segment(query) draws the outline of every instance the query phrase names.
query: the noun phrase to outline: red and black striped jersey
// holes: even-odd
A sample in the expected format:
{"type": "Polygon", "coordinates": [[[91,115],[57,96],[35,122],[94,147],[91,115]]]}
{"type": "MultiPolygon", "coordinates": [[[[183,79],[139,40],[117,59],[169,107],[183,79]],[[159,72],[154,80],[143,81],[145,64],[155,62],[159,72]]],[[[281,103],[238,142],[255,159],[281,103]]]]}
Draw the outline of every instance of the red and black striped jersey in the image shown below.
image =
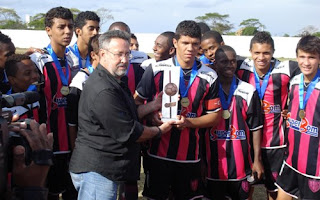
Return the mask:
{"type": "MultiPolygon", "coordinates": [[[[44,83],[40,91],[40,106],[46,113],[40,113],[40,122],[44,122],[47,124],[47,128],[48,132],[53,132],[54,141],[53,148],[53,152],[68,152],[70,151],[67,120],[66,114],[67,100],[66,96],[61,94],[62,82],[60,78],[59,73],[55,64],[51,56],[47,54],[34,53],[31,56],[32,61],[34,62],[42,73],[44,83]]],[[[70,67],[72,63],[69,62],[70,59],[67,58],[68,65],[65,60],[59,60],[61,66],[64,74],[67,66],[69,68],[68,85],[71,81],[71,74],[70,67]]]]}
{"type": "Polygon", "coordinates": [[[260,130],[263,126],[263,120],[261,111],[260,100],[258,94],[253,86],[241,80],[237,79],[237,87],[234,93],[228,110],[230,111],[230,118],[221,120],[217,126],[207,130],[205,137],[207,173],[207,178],[213,180],[240,180],[251,174],[252,161],[250,151],[251,153],[251,147],[250,143],[252,131],[260,130]]]}
{"type": "Polygon", "coordinates": [[[128,87],[130,90],[132,95],[134,94],[137,86],[141,79],[144,72],[144,70],[141,66],[140,68],[140,63],[130,63],[128,68],[127,75],[128,80],[127,78],[128,87]]]}
{"type": "Polygon", "coordinates": [[[9,108],[6,107],[2,108],[2,111],[11,111],[12,115],[17,115],[19,116],[19,120],[21,119],[25,119],[30,118],[28,119],[33,119],[38,122],[39,122],[39,113],[38,115],[40,105],[38,101],[37,102],[30,104],[29,104],[22,106],[16,106],[9,108]]]}
{"type": "MultiPolygon", "coordinates": [[[[269,76],[268,83],[264,96],[262,100],[262,107],[264,120],[263,131],[263,138],[261,144],[261,148],[278,148],[285,147],[284,132],[284,122],[281,116],[281,111],[285,108],[288,94],[289,90],[289,85],[290,79],[300,72],[297,62],[291,61],[285,61],[281,62],[275,59],[272,59],[272,69],[269,76]]],[[[240,79],[244,81],[249,83],[255,87],[255,79],[253,70],[254,66],[253,60],[247,59],[241,63],[238,69],[237,74],[240,79]]],[[[260,78],[260,84],[262,84],[262,80],[260,78]]]]}
{"type": "MultiPolygon", "coordinates": [[[[305,118],[301,119],[299,115],[299,91],[300,75],[296,75],[292,80],[290,86],[289,98],[288,117],[286,124],[287,128],[286,131],[286,135],[288,140],[287,149],[287,154],[285,162],[292,168],[303,175],[313,178],[320,179],[320,141],[319,137],[320,119],[320,112],[319,114],[320,106],[320,82],[319,80],[310,96],[305,108],[305,118]]],[[[307,89],[305,86],[304,88],[305,94],[307,89]]]]}
{"type": "MultiPolygon", "coordinates": [[[[179,162],[197,162],[200,160],[199,153],[199,128],[186,128],[181,131],[176,128],[172,128],[170,132],[162,135],[160,139],[153,139],[150,144],[149,155],[157,158],[179,162]]],[[[219,110],[221,106],[218,94],[218,86],[217,75],[215,71],[197,62],[197,74],[188,92],[188,96],[190,103],[186,109],[185,116],[189,118],[194,118],[199,117],[206,113],[215,112],[219,110]]],[[[147,68],[137,88],[136,92],[142,99],[152,99],[162,91],[163,87],[163,71],[162,67],[176,67],[174,57],[167,60],[158,62],[147,68]]],[[[181,112],[181,105],[178,101],[178,112],[181,112]]]]}

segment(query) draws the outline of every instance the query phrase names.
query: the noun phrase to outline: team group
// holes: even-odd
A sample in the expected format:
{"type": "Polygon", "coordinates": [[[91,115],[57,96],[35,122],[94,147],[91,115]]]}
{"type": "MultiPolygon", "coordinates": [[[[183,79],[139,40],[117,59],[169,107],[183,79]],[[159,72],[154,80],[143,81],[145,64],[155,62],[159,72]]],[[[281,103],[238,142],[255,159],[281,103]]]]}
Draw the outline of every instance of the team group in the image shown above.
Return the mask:
{"type": "Polygon", "coordinates": [[[318,132],[319,127],[320,91],[320,39],[314,36],[304,36],[299,40],[296,50],[296,61],[280,61],[273,57],[275,49],[273,38],[266,32],[258,32],[252,37],[249,48],[252,58],[244,58],[237,55],[231,44],[225,44],[221,35],[204,24],[186,20],[179,23],[175,32],[165,31],[157,37],[153,46],[154,58],[150,58],[138,49],[138,39],[132,34],[128,25],[122,22],[112,23],[106,33],[99,34],[99,17],[92,11],[81,12],[74,21],[69,8],[57,7],[47,11],[45,19],[45,28],[51,43],[44,49],[31,49],[25,54],[15,54],[15,47],[8,36],[0,33],[0,44],[1,92],[6,95],[28,91],[39,91],[40,101],[29,105],[10,108],[20,119],[31,118],[46,124],[47,132],[53,132],[53,164],[50,168],[44,187],[49,189],[48,199],[59,199],[59,193],[65,199],[138,199],[137,181],[140,176],[140,159],[142,154],[145,179],[143,194],[147,199],[251,199],[255,183],[261,183],[265,185],[269,199],[320,199],[320,148],[318,132]],[[175,121],[161,122],[161,102],[164,86],[164,67],[180,67],[178,114],[175,121]],[[77,37],[77,43],[70,45],[74,30],[77,37]]]}

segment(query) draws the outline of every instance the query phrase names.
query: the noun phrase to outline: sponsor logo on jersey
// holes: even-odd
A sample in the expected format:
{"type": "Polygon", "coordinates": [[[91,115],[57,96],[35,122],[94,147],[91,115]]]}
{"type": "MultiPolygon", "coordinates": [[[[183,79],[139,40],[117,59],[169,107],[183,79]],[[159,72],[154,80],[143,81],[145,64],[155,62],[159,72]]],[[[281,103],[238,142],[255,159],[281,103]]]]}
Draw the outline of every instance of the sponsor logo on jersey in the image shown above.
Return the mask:
{"type": "Polygon", "coordinates": [[[264,114],[279,113],[281,113],[281,109],[280,105],[273,105],[267,101],[263,100],[262,103],[263,103],[262,107],[264,114]]]}
{"type": "Polygon", "coordinates": [[[67,98],[65,97],[58,97],[57,99],[55,95],[52,102],[53,106],[52,104],[52,110],[57,109],[59,107],[66,107],[67,105],[67,98]]]}
{"type": "Polygon", "coordinates": [[[192,112],[188,112],[188,109],[184,108],[183,107],[181,112],[181,110],[178,110],[178,115],[182,115],[188,118],[196,118],[197,116],[197,114],[192,112]]]}
{"type": "Polygon", "coordinates": [[[211,129],[210,132],[210,140],[214,141],[217,140],[244,140],[246,139],[246,135],[244,130],[236,130],[236,128],[232,125],[231,124],[229,130],[217,130],[211,129]]]}
{"type": "Polygon", "coordinates": [[[287,116],[288,116],[286,124],[287,128],[291,128],[302,133],[315,137],[318,137],[318,127],[317,127],[310,125],[306,117],[302,119],[300,121],[290,118],[291,114],[292,113],[288,113],[287,116]]]}

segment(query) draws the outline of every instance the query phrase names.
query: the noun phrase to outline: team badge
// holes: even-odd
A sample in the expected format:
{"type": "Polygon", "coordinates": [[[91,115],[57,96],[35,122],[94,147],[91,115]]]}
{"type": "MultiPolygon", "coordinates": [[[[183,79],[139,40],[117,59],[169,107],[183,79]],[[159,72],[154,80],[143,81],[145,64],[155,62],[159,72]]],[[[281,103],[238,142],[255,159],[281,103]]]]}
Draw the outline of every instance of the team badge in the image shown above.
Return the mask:
{"type": "Polygon", "coordinates": [[[318,192],[320,188],[320,180],[311,179],[308,181],[308,185],[311,191],[314,193],[318,192]]]}
{"type": "Polygon", "coordinates": [[[247,180],[243,180],[241,183],[241,188],[242,186],[243,191],[247,193],[249,190],[249,182],[247,180]]]}

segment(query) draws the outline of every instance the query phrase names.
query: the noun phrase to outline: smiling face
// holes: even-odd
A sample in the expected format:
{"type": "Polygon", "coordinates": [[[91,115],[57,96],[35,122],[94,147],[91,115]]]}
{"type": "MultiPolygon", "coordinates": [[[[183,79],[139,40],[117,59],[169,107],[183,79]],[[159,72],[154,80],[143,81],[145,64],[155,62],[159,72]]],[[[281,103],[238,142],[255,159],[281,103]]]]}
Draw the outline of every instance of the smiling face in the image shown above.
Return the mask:
{"type": "Polygon", "coordinates": [[[310,82],[316,74],[319,68],[320,60],[320,55],[316,53],[309,53],[299,49],[297,51],[297,61],[299,65],[299,67],[304,76],[306,82],[310,82]]]}
{"type": "Polygon", "coordinates": [[[9,81],[12,86],[14,91],[17,92],[22,92],[27,91],[28,87],[33,83],[39,81],[39,74],[36,67],[32,61],[28,59],[24,60],[22,60],[16,64],[17,68],[17,72],[16,72],[15,76],[10,76],[8,77],[9,81]]]}
{"type": "Polygon", "coordinates": [[[172,47],[169,47],[168,44],[168,38],[162,35],[159,35],[156,39],[153,47],[154,55],[155,60],[158,61],[169,59],[172,55],[171,56],[170,50],[172,50],[172,47]]]}
{"type": "Polygon", "coordinates": [[[215,62],[215,53],[217,49],[222,45],[220,44],[213,38],[209,38],[204,40],[201,42],[201,49],[202,49],[204,54],[211,62],[215,62]]]}
{"type": "Polygon", "coordinates": [[[228,79],[232,78],[235,73],[237,66],[236,54],[232,51],[227,51],[219,50],[216,55],[216,59],[215,66],[218,74],[223,80],[224,78],[228,79]]]}
{"type": "Polygon", "coordinates": [[[268,69],[269,69],[272,57],[274,52],[272,47],[271,44],[263,43],[253,43],[251,48],[250,50],[252,58],[254,62],[254,65],[258,73],[260,72],[264,74],[267,73],[268,69]]]}
{"type": "Polygon", "coordinates": [[[51,43],[61,46],[65,47],[69,45],[71,41],[73,34],[73,20],[71,19],[54,18],[52,21],[53,21],[53,23],[51,27],[46,27],[46,31],[51,40],[51,43]]]}
{"type": "Polygon", "coordinates": [[[178,61],[182,68],[186,66],[191,67],[192,67],[194,61],[199,49],[200,45],[200,39],[182,35],[178,40],[174,39],[173,40],[174,45],[176,49],[176,53],[178,61]]]}

